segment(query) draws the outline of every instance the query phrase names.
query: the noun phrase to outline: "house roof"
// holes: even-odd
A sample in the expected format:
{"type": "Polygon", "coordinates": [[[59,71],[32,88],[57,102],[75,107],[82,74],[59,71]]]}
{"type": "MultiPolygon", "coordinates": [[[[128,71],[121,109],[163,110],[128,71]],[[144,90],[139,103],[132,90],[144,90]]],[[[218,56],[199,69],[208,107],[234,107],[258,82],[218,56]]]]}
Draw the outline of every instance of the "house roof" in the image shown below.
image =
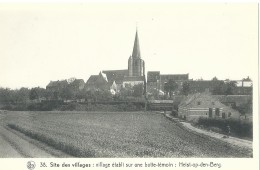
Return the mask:
{"type": "Polygon", "coordinates": [[[160,71],[149,71],[147,74],[147,82],[155,82],[160,79],[160,71]]]}
{"type": "Polygon", "coordinates": [[[202,93],[198,93],[191,95],[189,95],[185,98],[184,99],[180,104],[181,107],[190,105],[196,101],[197,101],[197,100],[202,102],[201,106],[199,107],[202,107],[206,104],[204,103],[214,102],[215,108],[216,106],[220,107],[224,107],[225,105],[219,101],[219,99],[212,95],[206,92],[202,93]]]}
{"type": "Polygon", "coordinates": [[[185,97],[184,98],[180,103],[180,105],[185,106],[187,106],[188,105],[198,97],[202,94],[199,93],[195,93],[197,94],[191,94],[185,97]]]}
{"type": "Polygon", "coordinates": [[[50,81],[50,82],[47,86],[47,87],[51,87],[64,86],[68,85],[68,82],[65,80],[58,81],[60,80],[56,81],[50,81]]]}
{"type": "Polygon", "coordinates": [[[50,81],[48,85],[46,86],[49,87],[56,86],[57,82],[56,84],[56,81],[50,81]]]}
{"type": "Polygon", "coordinates": [[[237,111],[228,106],[225,105],[221,102],[214,96],[209,94],[210,93],[197,93],[195,94],[187,97],[186,100],[182,101],[180,105],[179,103],[179,108],[214,108],[221,108],[226,111],[231,111],[229,112],[235,113],[239,115],[240,113],[237,111]],[[200,104],[197,103],[201,102],[200,103],[200,104]]]}
{"type": "Polygon", "coordinates": [[[100,72],[99,75],[100,76],[107,82],[108,82],[107,75],[104,73],[100,72]]]}
{"type": "Polygon", "coordinates": [[[86,84],[94,84],[98,78],[100,76],[98,75],[91,75],[87,81],[86,84]]]}
{"type": "Polygon", "coordinates": [[[83,79],[76,79],[71,83],[76,84],[85,83],[83,79]]]}

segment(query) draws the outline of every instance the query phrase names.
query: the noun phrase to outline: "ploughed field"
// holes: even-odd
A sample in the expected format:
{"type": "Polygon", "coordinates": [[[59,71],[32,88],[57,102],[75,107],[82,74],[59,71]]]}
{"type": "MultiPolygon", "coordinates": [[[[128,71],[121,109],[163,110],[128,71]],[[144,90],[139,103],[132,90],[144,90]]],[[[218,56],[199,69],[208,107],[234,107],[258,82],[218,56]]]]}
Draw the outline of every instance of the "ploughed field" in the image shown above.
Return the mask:
{"type": "Polygon", "coordinates": [[[189,157],[251,157],[252,150],[232,145],[216,139],[187,130],[179,124],[171,121],[161,114],[150,112],[66,112],[55,111],[51,112],[9,112],[0,114],[0,157],[95,157],[176,157],[180,158],[189,157]]]}

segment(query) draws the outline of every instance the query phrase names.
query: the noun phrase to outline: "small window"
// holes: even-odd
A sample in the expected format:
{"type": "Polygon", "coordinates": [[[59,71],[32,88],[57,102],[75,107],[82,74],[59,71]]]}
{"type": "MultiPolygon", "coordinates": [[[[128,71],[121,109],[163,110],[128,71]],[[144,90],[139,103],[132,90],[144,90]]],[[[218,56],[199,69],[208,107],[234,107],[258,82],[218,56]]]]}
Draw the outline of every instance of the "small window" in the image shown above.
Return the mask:
{"type": "Polygon", "coordinates": [[[215,105],[215,102],[212,102],[212,105],[215,105]]]}
{"type": "Polygon", "coordinates": [[[228,117],[231,117],[231,112],[229,112],[228,115],[228,117]]]}
{"type": "Polygon", "coordinates": [[[201,105],[201,104],[200,100],[198,103],[197,101],[197,105],[201,105]]]}
{"type": "Polygon", "coordinates": [[[222,114],[222,118],[225,119],[226,117],[226,113],[224,111],[222,114]]]}

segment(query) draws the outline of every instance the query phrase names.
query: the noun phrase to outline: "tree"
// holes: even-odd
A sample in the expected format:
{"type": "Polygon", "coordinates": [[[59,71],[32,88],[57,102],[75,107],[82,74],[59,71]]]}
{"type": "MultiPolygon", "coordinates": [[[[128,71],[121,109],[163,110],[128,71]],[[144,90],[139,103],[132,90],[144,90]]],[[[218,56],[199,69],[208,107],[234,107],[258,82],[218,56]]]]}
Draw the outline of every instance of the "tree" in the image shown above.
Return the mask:
{"type": "Polygon", "coordinates": [[[144,92],[144,85],[142,84],[136,84],[138,85],[134,85],[133,88],[133,94],[131,94],[135,97],[142,97],[142,96],[144,92]]]}
{"type": "Polygon", "coordinates": [[[178,88],[178,84],[176,82],[171,79],[169,80],[167,80],[169,81],[165,83],[164,89],[167,96],[168,96],[169,93],[171,99],[172,96],[174,91],[178,88]]]}
{"type": "Polygon", "coordinates": [[[153,99],[158,99],[159,97],[159,90],[157,88],[153,88],[151,89],[150,89],[148,93],[147,92],[148,95],[149,100],[150,98],[153,99]]]}
{"type": "Polygon", "coordinates": [[[38,99],[39,97],[37,92],[35,88],[32,88],[30,91],[29,95],[29,99],[32,100],[38,99]]]}
{"type": "Polygon", "coordinates": [[[236,106],[233,106],[233,109],[235,109],[239,111],[242,115],[248,114],[252,114],[252,98],[250,99],[245,103],[241,104],[238,106],[234,105],[236,106]]]}
{"type": "Polygon", "coordinates": [[[10,103],[14,102],[14,91],[8,88],[0,88],[0,102],[3,103],[10,103]]]}
{"type": "Polygon", "coordinates": [[[127,99],[127,97],[132,96],[133,91],[132,87],[128,86],[125,87],[120,90],[119,96],[119,100],[120,99],[124,100],[127,99]]]}
{"type": "Polygon", "coordinates": [[[246,78],[241,79],[244,81],[252,81],[250,77],[249,76],[246,78]]]}
{"type": "Polygon", "coordinates": [[[72,89],[67,86],[68,87],[65,87],[61,89],[60,88],[59,95],[63,100],[66,99],[64,100],[73,99],[74,98],[74,94],[72,90],[72,89]]]}
{"type": "Polygon", "coordinates": [[[25,103],[29,100],[29,96],[30,90],[27,88],[21,87],[23,88],[21,88],[18,90],[14,90],[14,99],[16,103],[25,103]]]}
{"type": "Polygon", "coordinates": [[[230,81],[226,83],[226,86],[225,95],[233,95],[234,93],[234,91],[237,86],[236,84],[238,84],[234,81],[230,81]]]}
{"type": "Polygon", "coordinates": [[[107,90],[97,90],[99,91],[95,91],[94,94],[94,95],[98,102],[99,101],[111,101],[113,98],[112,94],[107,90]]]}
{"type": "Polygon", "coordinates": [[[29,96],[30,100],[40,99],[41,98],[46,97],[46,90],[44,88],[36,87],[34,89],[33,87],[30,91],[29,96]]]}
{"type": "Polygon", "coordinates": [[[213,77],[212,81],[218,81],[218,79],[215,75],[215,77],[213,77]]]}
{"type": "Polygon", "coordinates": [[[190,90],[190,86],[189,82],[184,82],[182,86],[182,94],[186,95],[187,96],[189,94],[190,90]]]}
{"type": "Polygon", "coordinates": [[[214,86],[212,92],[213,95],[224,95],[225,93],[225,89],[226,89],[224,81],[216,80],[214,80],[214,86]]]}

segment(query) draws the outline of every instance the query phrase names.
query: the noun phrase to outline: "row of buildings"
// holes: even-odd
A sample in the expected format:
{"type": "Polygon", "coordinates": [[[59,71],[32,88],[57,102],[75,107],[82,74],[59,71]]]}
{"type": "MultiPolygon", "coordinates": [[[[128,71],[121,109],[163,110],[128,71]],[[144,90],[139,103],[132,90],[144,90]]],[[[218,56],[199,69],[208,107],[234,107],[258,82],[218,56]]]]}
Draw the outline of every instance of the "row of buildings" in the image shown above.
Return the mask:
{"type": "Polygon", "coordinates": [[[189,95],[183,96],[175,100],[176,103],[180,100],[178,104],[178,115],[183,118],[188,119],[195,119],[202,116],[213,118],[240,118],[240,113],[228,106],[228,105],[234,101],[236,103],[242,99],[246,99],[246,101],[242,101],[242,103],[246,103],[251,98],[244,95],[252,94],[252,82],[249,77],[245,79],[236,81],[235,94],[242,95],[245,97],[237,96],[239,100],[231,98],[227,96],[213,96],[210,94],[214,89],[218,83],[226,83],[228,82],[216,80],[216,78],[212,80],[195,80],[189,79],[189,74],[161,74],[160,71],[148,71],[146,78],[145,71],[145,62],[141,57],[141,53],[139,43],[138,32],[136,32],[132,54],[128,60],[128,68],[120,70],[104,70],[95,75],[91,75],[85,84],[84,79],[73,79],[57,81],[51,81],[46,88],[52,91],[57,91],[68,86],[75,90],[82,91],[80,90],[93,91],[104,90],[109,91],[113,94],[119,93],[124,88],[132,87],[136,85],[142,85],[147,95],[153,95],[155,92],[158,95],[165,95],[165,85],[170,80],[174,81],[178,86],[176,91],[180,91],[182,89],[185,82],[189,84],[189,95]]]}

